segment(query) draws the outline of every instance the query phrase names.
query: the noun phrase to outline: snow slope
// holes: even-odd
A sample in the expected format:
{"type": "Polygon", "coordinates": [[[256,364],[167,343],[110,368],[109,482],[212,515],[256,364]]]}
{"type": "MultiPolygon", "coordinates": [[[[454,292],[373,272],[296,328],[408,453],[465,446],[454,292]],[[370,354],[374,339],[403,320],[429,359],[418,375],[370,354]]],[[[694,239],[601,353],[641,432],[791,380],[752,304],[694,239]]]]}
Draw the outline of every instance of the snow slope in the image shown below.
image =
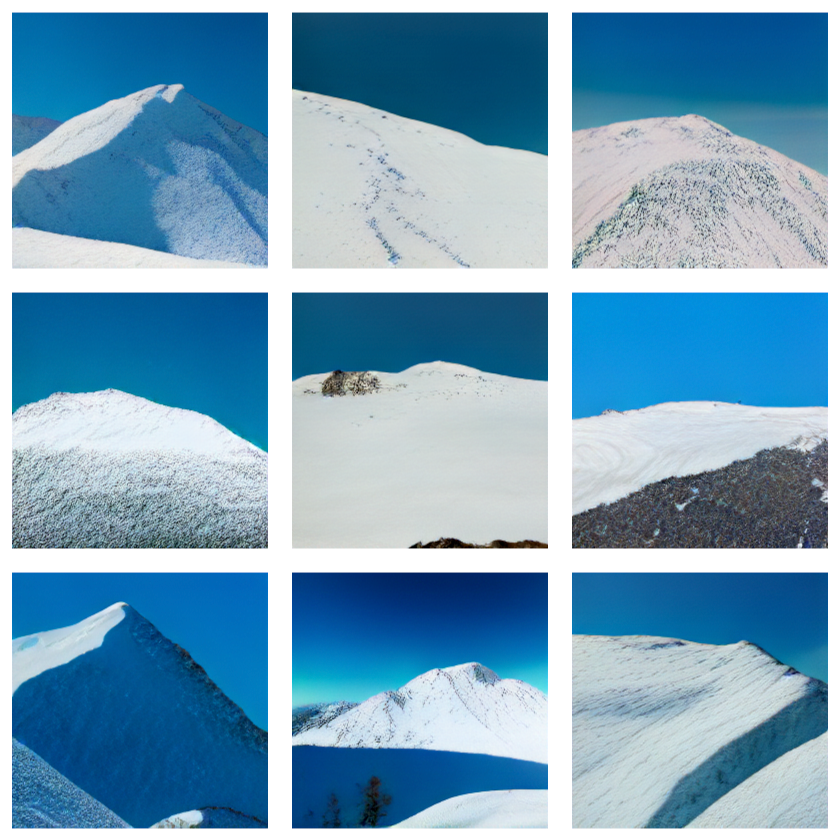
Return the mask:
{"type": "Polygon", "coordinates": [[[826,789],[821,783],[825,755],[818,745],[807,746],[828,730],[827,685],[783,665],[759,647],[744,641],[729,645],[711,645],[651,636],[573,636],[573,827],[683,827],[696,820],[719,818],[728,826],[737,822],[754,827],[782,826],[781,818],[803,821],[811,827],[825,827],[826,789]],[[797,776],[802,773],[817,784],[807,788],[797,776]],[[747,810],[741,818],[735,814],[735,807],[744,802],[747,810]],[[799,800],[806,794],[805,808],[799,800]]]}
{"type": "Polygon", "coordinates": [[[789,446],[808,451],[827,438],[827,407],[787,408],[762,407],[707,401],[665,403],[631,411],[606,413],[599,416],[573,420],[573,515],[601,504],[615,501],[655,481],[674,476],[685,476],[719,468],[739,459],[749,458],[764,449],[789,446]]]}
{"type": "Polygon", "coordinates": [[[403,547],[448,536],[482,545],[499,538],[512,542],[528,539],[548,542],[547,482],[548,383],[507,377],[444,361],[416,365],[400,373],[369,372],[380,382],[378,388],[359,395],[324,397],[320,388],[329,374],[308,375],[292,382],[293,422],[293,543],[295,547],[403,547]]]}
{"type": "Polygon", "coordinates": [[[435,669],[417,677],[397,691],[385,691],[318,727],[306,730],[292,737],[292,745],[385,748],[409,748],[443,750],[465,753],[475,753],[548,763],[548,717],[547,698],[542,692],[519,680],[501,679],[488,668],[474,662],[442,669],[435,669]]]}
{"type": "Polygon", "coordinates": [[[573,267],[827,267],[827,177],[773,150],[732,134],[727,129],[698,115],[637,120],[573,132],[573,267]]]}
{"type": "Polygon", "coordinates": [[[70,627],[12,639],[13,688],[12,703],[12,735],[70,781],[133,826],[149,826],[176,813],[209,806],[228,807],[267,822],[268,784],[267,733],[255,726],[184,650],[163,636],[151,623],[125,603],[118,603],[70,627]]]}
{"type": "Polygon", "coordinates": [[[187,257],[267,265],[267,137],[240,124],[186,93],[181,85],[157,85],[110,102],[65,122],[34,146],[13,157],[13,224],[70,236],[127,244],[187,257]]]}
{"type": "Polygon", "coordinates": [[[61,122],[44,117],[27,117],[12,114],[12,122],[13,156],[26,149],[36,144],[62,124],[61,122]]]}
{"type": "Polygon", "coordinates": [[[548,828],[548,792],[536,790],[508,790],[504,791],[491,791],[463,795],[446,800],[430,807],[408,819],[396,824],[390,828],[548,828]]]}
{"type": "Polygon", "coordinates": [[[211,418],[193,411],[167,407],[111,388],[104,391],[74,394],[58,393],[13,412],[13,546],[18,547],[267,547],[267,453],[229,431],[211,418]]]}
{"type": "Polygon", "coordinates": [[[362,104],[313,93],[293,90],[293,267],[470,268],[547,268],[547,156],[527,151],[484,145],[456,132],[391,114],[362,104]]]}

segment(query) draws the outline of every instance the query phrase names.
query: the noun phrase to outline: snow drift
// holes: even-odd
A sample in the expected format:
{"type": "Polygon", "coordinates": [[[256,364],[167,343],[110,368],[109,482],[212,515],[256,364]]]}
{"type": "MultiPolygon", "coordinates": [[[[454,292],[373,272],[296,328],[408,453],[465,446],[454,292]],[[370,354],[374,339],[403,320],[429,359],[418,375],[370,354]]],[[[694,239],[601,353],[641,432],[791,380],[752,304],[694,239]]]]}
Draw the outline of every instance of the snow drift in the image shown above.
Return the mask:
{"type": "Polygon", "coordinates": [[[63,123],[34,146],[13,157],[13,225],[82,238],[132,245],[192,258],[267,265],[267,137],[231,119],[185,92],[182,85],[157,85],[105,104],[63,123]]]}
{"type": "Polygon", "coordinates": [[[21,407],[13,415],[13,547],[267,547],[267,454],[213,420],[197,412],[168,407],[113,389],[89,393],[55,393],[47,399],[21,407]]]}
{"type": "Polygon", "coordinates": [[[293,543],[295,547],[405,547],[446,536],[481,545],[500,538],[511,542],[530,539],[548,543],[547,480],[547,433],[548,383],[485,373],[474,368],[443,362],[416,365],[400,373],[368,372],[378,384],[357,395],[325,396],[321,387],[333,374],[308,375],[292,382],[293,422],[293,543]]]}
{"type": "Polygon", "coordinates": [[[547,268],[547,157],[533,152],[483,145],[459,133],[378,110],[363,104],[293,89],[293,267],[470,268],[547,268]]]}
{"type": "Polygon", "coordinates": [[[593,268],[604,267],[664,268],[673,267],[737,268],[742,267],[827,267],[827,177],[770,149],[735,135],[723,127],[698,115],[627,121],[573,133],[573,267],[593,268]]]}
{"type": "MultiPolygon", "coordinates": [[[[174,814],[211,805],[234,809],[266,822],[268,817],[268,734],[254,725],[184,650],[163,636],[151,623],[125,603],[118,603],[72,626],[13,639],[12,735],[74,785],[134,827],[148,827],[174,814]]],[[[47,777],[45,784],[50,789],[55,780],[47,777]]],[[[34,807],[35,797],[28,795],[28,802],[34,807]]]]}
{"type": "Polygon", "coordinates": [[[391,827],[398,828],[548,828],[548,792],[537,790],[506,790],[481,792],[454,797],[437,804],[391,827]]]}
{"type": "Polygon", "coordinates": [[[689,826],[750,827],[827,827],[826,749],[827,741],[827,685],[784,665],[750,642],[718,646],[650,636],[573,636],[573,827],[676,828],[689,826]]]}

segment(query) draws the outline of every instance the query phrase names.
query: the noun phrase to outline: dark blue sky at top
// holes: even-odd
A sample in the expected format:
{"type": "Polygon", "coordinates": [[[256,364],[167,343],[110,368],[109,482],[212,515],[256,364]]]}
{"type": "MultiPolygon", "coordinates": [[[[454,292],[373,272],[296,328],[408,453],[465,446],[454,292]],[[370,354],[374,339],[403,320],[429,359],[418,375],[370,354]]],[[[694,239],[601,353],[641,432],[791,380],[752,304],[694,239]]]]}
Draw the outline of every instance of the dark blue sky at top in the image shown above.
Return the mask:
{"type": "Polygon", "coordinates": [[[399,372],[416,364],[441,361],[465,365],[491,373],[536,380],[548,380],[548,295],[543,293],[370,293],[294,293],[292,297],[292,379],[333,370],[399,372]]]}
{"type": "Polygon", "coordinates": [[[454,130],[482,143],[548,153],[548,15],[544,13],[296,13],[292,15],[292,88],[350,100],[402,116],[454,130]]]}
{"type": "Polygon", "coordinates": [[[165,637],[184,648],[222,690],[261,728],[268,730],[268,574],[246,574],[164,573],[12,573],[12,638],[71,626],[118,602],[127,603],[154,625],[165,637]]]}
{"type": "Polygon", "coordinates": [[[548,693],[548,575],[543,573],[520,574],[294,573],[292,579],[293,707],[314,702],[344,700],[360,702],[385,690],[396,690],[415,677],[430,670],[476,661],[505,678],[520,679],[548,693]]]}
{"type": "Polygon", "coordinates": [[[42,117],[63,121],[156,84],[182,84],[186,92],[233,119],[264,134],[268,135],[268,15],[264,13],[118,13],[13,13],[12,18],[12,113],[23,116],[42,117]]]}
{"type": "Polygon", "coordinates": [[[266,451],[268,447],[268,294],[92,293],[16,293],[12,295],[12,410],[59,392],[89,392],[113,388],[171,407],[195,410],[210,417],[266,451]]]}
{"type": "Polygon", "coordinates": [[[747,640],[758,645],[782,662],[809,676],[828,682],[828,575],[821,573],[573,573],[572,578],[572,633],[592,635],[654,635],[710,644],[731,644],[747,640]]]}
{"type": "Polygon", "coordinates": [[[573,55],[573,131],[628,120],[697,113],[728,128],[736,134],[768,146],[827,175],[828,87],[828,14],[822,13],[578,13],[572,15],[573,55]]]}
{"type": "Polygon", "coordinates": [[[614,293],[573,293],[572,418],[596,416],[608,408],[619,410],[637,409],[665,402],[710,400],[761,406],[828,406],[828,294],[781,293],[614,293]]]}

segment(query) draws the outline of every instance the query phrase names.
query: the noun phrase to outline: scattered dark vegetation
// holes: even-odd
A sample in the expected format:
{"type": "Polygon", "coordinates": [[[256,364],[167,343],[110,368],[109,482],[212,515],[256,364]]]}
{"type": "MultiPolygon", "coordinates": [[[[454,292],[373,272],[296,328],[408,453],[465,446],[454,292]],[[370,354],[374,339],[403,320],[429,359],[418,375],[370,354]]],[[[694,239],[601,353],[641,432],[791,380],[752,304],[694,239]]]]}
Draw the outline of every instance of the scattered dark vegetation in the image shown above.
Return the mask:
{"type": "Polygon", "coordinates": [[[342,396],[348,393],[355,395],[362,395],[377,390],[380,385],[379,378],[366,371],[362,372],[345,372],[337,369],[323,381],[321,391],[324,396],[342,396]]]}
{"type": "MultiPolygon", "coordinates": [[[[362,792],[361,814],[355,822],[345,824],[344,827],[375,827],[380,820],[388,814],[384,809],[392,802],[392,797],[382,792],[380,779],[373,775],[362,792]]],[[[336,794],[331,792],[326,809],[322,817],[322,826],[328,828],[335,828],[342,827],[340,806],[336,794]]]]}
{"type": "Polygon", "coordinates": [[[424,545],[420,541],[409,548],[548,548],[547,544],[531,540],[525,540],[513,543],[502,540],[493,540],[490,544],[484,545],[479,545],[466,543],[454,538],[440,538],[439,540],[433,541],[424,545]]]}
{"type": "Polygon", "coordinates": [[[600,548],[623,547],[645,548],[694,547],[747,548],[795,548],[801,543],[804,548],[828,548],[828,504],[821,499],[828,486],[827,463],[827,440],[808,452],[784,448],[764,450],[749,459],[735,462],[721,469],[681,478],[669,478],[649,485],[625,498],[573,516],[573,548],[600,548]],[[823,485],[813,485],[815,479],[823,485]]]}

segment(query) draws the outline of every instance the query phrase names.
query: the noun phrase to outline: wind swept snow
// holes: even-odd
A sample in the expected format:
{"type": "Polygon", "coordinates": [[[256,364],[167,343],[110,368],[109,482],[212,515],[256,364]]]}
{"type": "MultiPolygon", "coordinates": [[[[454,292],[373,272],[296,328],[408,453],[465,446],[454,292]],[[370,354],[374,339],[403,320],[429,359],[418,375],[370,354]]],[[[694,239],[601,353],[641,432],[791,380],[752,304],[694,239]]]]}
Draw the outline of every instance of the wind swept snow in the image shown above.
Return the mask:
{"type": "Polygon", "coordinates": [[[548,791],[530,790],[506,790],[481,792],[454,797],[427,808],[414,816],[391,827],[396,828],[548,828],[548,791]]]}
{"type": "Polygon", "coordinates": [[[689,826],[752,827],[826,827],[825,745],[815,740],[828,731],[827,685],[783,665],[759,647],[746,641],[728,645],[712,645],[652,636],[573,636],[573,827],[676,828],[689,826]]]}
{"type": "Polygon", "coordinates": [[[385,112],[363,104],[293,89],[293,266],[300,268],[417,268],[546,268],[548,264],[547,156],[527,151],[483,145],[459,133],[385,112]]]}

